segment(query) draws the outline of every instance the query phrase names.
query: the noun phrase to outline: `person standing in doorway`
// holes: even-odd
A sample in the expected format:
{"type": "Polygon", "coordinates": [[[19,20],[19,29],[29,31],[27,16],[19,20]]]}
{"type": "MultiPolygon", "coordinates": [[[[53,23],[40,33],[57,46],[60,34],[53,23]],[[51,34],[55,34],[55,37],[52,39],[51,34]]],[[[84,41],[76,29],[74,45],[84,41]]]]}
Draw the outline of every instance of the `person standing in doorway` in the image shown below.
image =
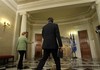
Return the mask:
{"type": "Polygon", "coordinates": [[[27,44],[29,43],[30,44],[34,42],[28,42],[27,38],[26,37],[26,36],[28,32],[22,32],[21,36],[18,38],[17,46],[17,50],[18,50],[20,56],[17,68],[18,69],[20,70],[23,69],[23,58],[26,53],[27,44]]]}
{"type": "Polygon", "coordinates": [[[62,50],[61,47],[62,47],[62,43],[60,35],[59,29],[57,24],[53,23],[53,19],[54,18],[50,17],[48,19],[48,24],[45,25],[42,30],[43,43],[42,46],[44,53],[43,51],[43,56],[38,65],[36,70],[42,70],[44,65],[46,61],[50,55],[50,53],[51,53],[54,59],[56,66],[56,70],[61,70],[60,59],[60,58],[57,53],[58,53],[58,49],[62,50]]]}

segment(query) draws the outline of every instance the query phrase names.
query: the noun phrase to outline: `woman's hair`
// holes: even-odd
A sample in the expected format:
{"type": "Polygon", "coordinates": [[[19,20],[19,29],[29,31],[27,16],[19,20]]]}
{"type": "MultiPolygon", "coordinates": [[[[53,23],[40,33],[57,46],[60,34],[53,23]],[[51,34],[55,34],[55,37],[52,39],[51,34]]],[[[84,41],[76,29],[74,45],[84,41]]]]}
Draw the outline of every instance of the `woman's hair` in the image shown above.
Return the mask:
{"type": "Polygon", "coordinates": [[[27,32],[22,32],[22,36],[23,35],[27,34],[27,32]]]}

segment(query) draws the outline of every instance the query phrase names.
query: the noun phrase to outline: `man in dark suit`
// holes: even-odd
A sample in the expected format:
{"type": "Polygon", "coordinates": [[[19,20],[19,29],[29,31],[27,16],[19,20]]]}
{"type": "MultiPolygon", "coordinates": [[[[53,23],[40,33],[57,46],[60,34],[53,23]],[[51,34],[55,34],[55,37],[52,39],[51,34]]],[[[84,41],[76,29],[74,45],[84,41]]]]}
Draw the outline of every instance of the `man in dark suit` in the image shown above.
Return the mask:
{"type": "Polygon", "coordinates": [[[53,19],[54,18],[50,17],[48,19],[48,24],[47,24],[44,26],[42,31],[43,43],[42,47],[44,51],[43,54],[43,56],[39,63],[37,67],[37,70],[42,70],[43,67],[47,59],[50,55],[50,53],[51,53],[54,59],[56,66],[56,70],[61,70],[60,59],[61,58],[56,55],[58,55],[57,52],[58,54],[58,49],[62,50],[61,49],[62,45],[62,41],[61,41],[59,29],[57,24],[53,23],[53,19]]]}

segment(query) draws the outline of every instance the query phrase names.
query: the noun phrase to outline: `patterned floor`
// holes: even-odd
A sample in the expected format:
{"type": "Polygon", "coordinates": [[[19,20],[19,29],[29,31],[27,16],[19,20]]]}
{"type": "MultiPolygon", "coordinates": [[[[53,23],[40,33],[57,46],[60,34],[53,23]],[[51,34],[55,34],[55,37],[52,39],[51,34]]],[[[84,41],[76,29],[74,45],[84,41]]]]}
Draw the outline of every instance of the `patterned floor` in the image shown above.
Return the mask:
{"type": "MultiPolygon", "coordinates": [[[[83,61],[80,59],[71,60],[67,60],[61,59],[61,68],[62,66],[61,70],[100,70],[100,61],[95,60],[89,61],[83,61]]],[[[24,69],[22,70],[35,70],[35,69],[37,66],[38,62],[36,61],[25,61],[24,64],[24,69]]],[[[54,61],[52,60],[48,60],[43,68],[43,70],[56,70],[55,67],[54,61]]],[[[0,69],[1,70],[17,70],[16,66],[17,64],[17,62],[15,62],[12,68],[12,65],[11,67],[9,63],[8,67],[2,67],[5,68],[7,69],[0,69]]]]}

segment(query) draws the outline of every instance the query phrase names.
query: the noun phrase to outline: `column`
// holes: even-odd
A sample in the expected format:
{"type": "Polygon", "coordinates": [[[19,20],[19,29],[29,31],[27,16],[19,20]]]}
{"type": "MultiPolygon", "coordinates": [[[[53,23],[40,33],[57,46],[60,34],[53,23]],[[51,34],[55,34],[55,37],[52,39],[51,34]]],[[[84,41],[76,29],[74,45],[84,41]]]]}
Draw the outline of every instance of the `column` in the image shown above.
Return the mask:
{"type": "Polygon", "coordinates": [[[20,33],[25,32],[26,32],[27,19],[26,12],[21,12],[23,13],[19,13],[22,15],[21,28],[20,33]]]}
{"type": "MultiPolygon", "coordinates": [[[[97,56],[99,60],[100,58],[100,54],[99,56],[100,50],[100,37],[99,33],[97,39],[98,37],[97,41],[96,45],[97,44],[96,48],[97,52],[97,56]]],[[[96,0],[96,6],[98,18],[99,24],[100,26],[100,0],[96,0]]]]}
{"type": "Polygon", "coordinates": [[[96,6],[98,17],[99,23],[100,25],[100,0],[96,0],[96,6]]]}
{"type": "MultiPolygon", "coordinates": [[[[20,34],[21,36],[22,32],[26,32],[27,24],[27,15],[26,17],[27,13],[25,12],[21,12],[20,15],[22,15],[21,25],[20,34]]],[[[26,49],[26,53],[24,57],[24,62],[27,58],[27,47],[26,49]]]]}

